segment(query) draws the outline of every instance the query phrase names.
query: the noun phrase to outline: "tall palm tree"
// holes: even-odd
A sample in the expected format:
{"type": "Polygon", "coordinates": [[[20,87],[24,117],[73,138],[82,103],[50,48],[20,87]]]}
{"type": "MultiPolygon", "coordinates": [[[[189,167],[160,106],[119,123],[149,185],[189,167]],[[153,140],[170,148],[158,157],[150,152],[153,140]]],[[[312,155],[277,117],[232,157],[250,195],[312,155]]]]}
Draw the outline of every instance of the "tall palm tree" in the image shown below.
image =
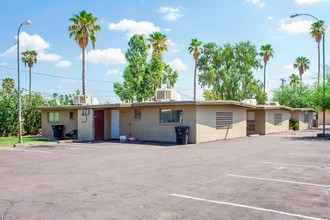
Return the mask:
{"type": "Polygon", "coordinates": [[[265,44],[267,45],[262,45],[261,48],[260,56],[263,57],[264,67],[264,92],[265,94],[266,82],[266,67],[269,60],[269,58],[274,56],[274,52],[272,47],[271,44],[265,44]]]}
{"type": "Polygon", "coordinates": [[[195,62],[194,67],[194,100],[196,100],[196,90],[197,72],[197,62],[201,53],[203,53],[202,41],[198,41],[195,37],[191,42],[189,47],[188,48],[189,53],[192,54],[195,62]]]}
{"type": "Polygon", "coordinates": [[[10,93],[14,91],[15,87],[15,81],[11,78],[5,78],[4,80],[3,78],[2,86],[3,90],[7,93],[10,93]]]}
{"type": "Polygon", "coordinates": [[[31,95],[32,87],[32,68],[35,63],[37,63],[38,59],[37,60],[38,53],[34,50],[27,50],[23,52],[22,53],[22,59],[26,67],[27,64],[29,68],[29,95],[31,95]]]}
{"type": "Polygon", "coordinates": [[[151,47],[153,51],[153,54],[158,54],[156,55],[163,54],[161,53],[168,50],[168,41],[166,35],[162,34],[159,32],[152,32],[154,33],[150,34],[148,40],[150,44],[149,47],[151,47]]]}
{"type": "Polygon", "coordinates": [[[319,85],[320,79],[320,42],[325,32],[324,27],[324,21],[320,20],[319,20],[315,22],[311,25],[310,32],[311,36],[314,38],[317,44],[318,48],[318,82],[317,80],[318,84],[316,85],[319,85]]]}
{"type": "Polygon", "coordinates": [[[300,57],[296,58],[296,59],[293,65],[293,67],[296,69],[298,69],[300,77],[300,86],[302,86],[302,75],[303,75],[305,71],[309,69],[310,62],[308,58],[304,57],[300,57]]]}
{"type": "Polygon", "coordinates": [[[82,92],[84,97],[86,97],[86,91],[85,68],[85,56],[87,45],[88,47],[89,40],[89,38],[92,43],[93,47],[93,49],[95,49],[96,37],[97,36],[95,36],[97,32],[101,31],[101,27],[95,23],[98,21],[98,18],[93,16],[94,15],[84,10],[79,12],[79,14],[75,14],[73,15],[74,17],[69,19],[70,23],[71,21],[71,26],[69,26],[70,38],[74,37],[74,38],[76,42],[82,50],[82,92]]]}

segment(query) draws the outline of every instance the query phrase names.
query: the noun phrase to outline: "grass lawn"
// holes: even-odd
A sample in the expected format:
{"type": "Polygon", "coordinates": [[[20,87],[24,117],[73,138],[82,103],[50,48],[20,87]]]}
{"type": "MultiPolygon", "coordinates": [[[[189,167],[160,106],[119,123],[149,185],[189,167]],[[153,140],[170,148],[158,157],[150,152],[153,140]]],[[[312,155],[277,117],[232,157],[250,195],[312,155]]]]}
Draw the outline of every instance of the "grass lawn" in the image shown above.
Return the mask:
{"type": "MultiPolygon", "coordinates": [[[[18,143],[19,140],[18,137],[0,137],[0,147],[5,147],[12,146],[18,143]]],[[[47,140],[34,137],[23,137],[22,140],[23,143],[31,143],[48,142],[52,140],[47,140]]]]}

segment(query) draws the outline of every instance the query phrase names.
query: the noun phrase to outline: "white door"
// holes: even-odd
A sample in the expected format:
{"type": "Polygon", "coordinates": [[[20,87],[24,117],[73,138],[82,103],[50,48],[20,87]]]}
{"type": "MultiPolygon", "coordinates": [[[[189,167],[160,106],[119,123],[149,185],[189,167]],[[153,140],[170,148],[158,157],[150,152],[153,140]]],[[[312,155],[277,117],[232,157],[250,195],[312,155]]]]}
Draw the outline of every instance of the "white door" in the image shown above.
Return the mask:
{"type": "Polygon", "coordinates": [[[119,139],[120,136],[119,131],[119,110],[111,110],[111,138],[115,139],[119,139]]]}

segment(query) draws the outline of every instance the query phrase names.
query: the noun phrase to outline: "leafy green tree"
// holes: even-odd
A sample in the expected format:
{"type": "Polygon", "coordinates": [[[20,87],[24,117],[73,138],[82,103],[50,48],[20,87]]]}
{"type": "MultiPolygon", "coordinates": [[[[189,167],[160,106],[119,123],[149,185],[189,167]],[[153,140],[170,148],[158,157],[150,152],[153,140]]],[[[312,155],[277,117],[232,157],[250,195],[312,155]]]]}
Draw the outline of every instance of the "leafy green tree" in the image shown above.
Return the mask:
{"type": "Polygon", "coordinates": [[[266,82],[266,67],[270,57],[271,58],[272,58],[274,54],[273,48],[272,48],[271,44],[267,44],[262,46],[261,45],[261,49],[260,56],[263,57],[264,67],[264,92],[265,94],[266,82]]]}
{"type": "Polygon", "coordinates": [[[24,120],[23,127],[23,129],[24,133],[29,134],[38,134],[40,129],[41,129],[41,112],[35,109],[40,106],[45,106],[47,102],[42,96],[40,93],[33,93],[26,96],[26,95],[22,97],[23,107],[22,112],[22,116],[24,120]]]}
{"type": "Polygon", "coordinates": [[[323,112],[329,110],[330,110],[330,74],[328,70],[325,78],[324,85],[323,84],[318,86],[317,85],[314,87],[312,92],[310,92],[305,100],[305,102],[309,103],[311,105],[309,106],[313,108],[318,112],[323,112]]]}
{"type": "Polygon", "coordinates": [[[313,91],[312,88],[311,88],[306,85],[301,85],[299,90],[296,89],[296,85],[294,84],[292,85],[284,85],[283,88],[278,88],[273,91],[273,100],[278,102],[282,105],[288,106],[294,108],[307,108],[312,107],[310,103],[306,101],[306,97],[313,91]]]}
{"type": "Polygon", "coordinates": [[[0,115],[0,136],[11,136],[17,134],[17,130],[18,122],[17,120],[18,116],[18,107],[17,109],[18,98],[17,91],[14,84],[14,80],[9,78],[7,78],[3,80],[2,85],[2,89],[0,92],[0,110],[1,108],[0,115]]]}
{"type": "Polygon", "coordinates": [[[213,43],[204,44],[204,51],[198,62],[198,69],[201,73],[199,76],[199,83],[202,87],[210,89],[216,98],[220,100],[233,100],[240,101],[245,99],[256,98],[260,104],[265,102],[266,96],[262,89],[262,84],[257,80],[253,78],[252,71],[261,67],[260,61],[257,58],[259,54],[256,49],[256,47],[249,42],[242,42],[235,45],[227,44],[221,47],[213,43]]]}
{"type": "Polygon", "coordinates": [[[195,62],[194,67],[194,100],[196,100],[196,88],[197,70],[197,62],[199,58],[200,54],[204,53],[203,52],[202,41],[198,41],[195,37],[191,42],[189,47],[188,48],[189,53],[192,54],[195,62]]]}
{"type": "Polygon", "coordinates": [[[177,81],[179,74],[180,73],[176,70],[173,70],[167,63],[165,66],[165,70],[163,74],[163,82],[165,82],[167,86],[167,88],[173,88],[177,81]]]}
{"type": "Polygon", "coordinates": [[[132,102],[135,100],[139,102],[150,97],[151,96],[150,91],[146,91],[142,86],[146,73],[148,53],[148,45],[144,36],[145,35],[135,35],[130,38],[128,45],[129,47],[125,55],[128,65],[125,69],[123,75],[124,80],[123,84],[118,82],[114,84],[114,90],[121,100],[125,102],[132,102]]]}
{"type": "Polygon", "coordinates": [[[74,38],[76,42],[82,50],[82,93],[85,98],[86,96],[86,90],[85,67],[85,62],[86,50],[90,38],[91,43],[92,41],[93,49],[95,48],[96,38],[96,33],[101,31],[101,26],[97,25],[98,18],[93,16],[94,15],[84,10],[79,12],[79,14],[75,14],[73,15],[74,17],[69,19],[70,23],[71,21],[71,26],[69,26],[70,38],[74,37],[74,38]]]}
{"type": "Polygon", "coordinates": [[[305,71],[309,69],[310,62],[308,58],[304,57],[300,57],[296,58],[296,59],[293,65],[293,67],[296,69],[298,69],[300,77],[300,85],[302,85],[302,75],[303,75],[305,71]]]}
{"type": "Polygon", "coordinates": [[[23,52],[22,53],[22,59],[26,67],[26,64],[29,68],[29,93],[31,96],[32,88],[32,68],[35,63],[37,63],[38,60],[37,59],[38,53],[34,50],[27,50],[23,52]]]}
{"type": "MultiPolygon", "coordinates": [[[[2,90],[0,90],[0,136],[13,136],[17,135],[18,120],[18,105],[17,107],[18,99],[18,92],[14,84],[14,80],[7,78],[3,80],[2,86],[2,90]]],[[[22,130],[23,134],[34,134],[38,133],[41,126],[41,115],[40,111],[36,110],[36,106],[42,106],[46,105],[46,100],[38,93],[33,93],[27,95],[20,91],[22,95],[21,94],[22,108],[22,119],[23,123],[22,130]]]]}
{"type": "Polygon", "coordinates": [[[322,38],[322,37],[325,33],[324,25],[324,21],[320,20],[319,20],[315,22],[311,25],[310,32],[310,34],[315,40],[317,44],[318,48],[318,75],[317,80],[318,78],[317,85],[319,85],[320,81],[320,66],[321,68],[320,61],[320,42],[322,38]]]}

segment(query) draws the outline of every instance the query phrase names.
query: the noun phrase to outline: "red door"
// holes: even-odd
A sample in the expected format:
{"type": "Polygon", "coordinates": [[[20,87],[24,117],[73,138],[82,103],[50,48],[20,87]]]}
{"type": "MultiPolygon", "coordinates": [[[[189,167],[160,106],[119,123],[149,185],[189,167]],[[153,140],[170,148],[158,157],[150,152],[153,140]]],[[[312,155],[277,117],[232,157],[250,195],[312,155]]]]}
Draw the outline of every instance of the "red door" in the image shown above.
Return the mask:
{"type": "Polygon", "coordinates": [[[95,110],[94,113],[94,128],[95,140],[104,140],[104,111],[102,110],[95,110]]]}

